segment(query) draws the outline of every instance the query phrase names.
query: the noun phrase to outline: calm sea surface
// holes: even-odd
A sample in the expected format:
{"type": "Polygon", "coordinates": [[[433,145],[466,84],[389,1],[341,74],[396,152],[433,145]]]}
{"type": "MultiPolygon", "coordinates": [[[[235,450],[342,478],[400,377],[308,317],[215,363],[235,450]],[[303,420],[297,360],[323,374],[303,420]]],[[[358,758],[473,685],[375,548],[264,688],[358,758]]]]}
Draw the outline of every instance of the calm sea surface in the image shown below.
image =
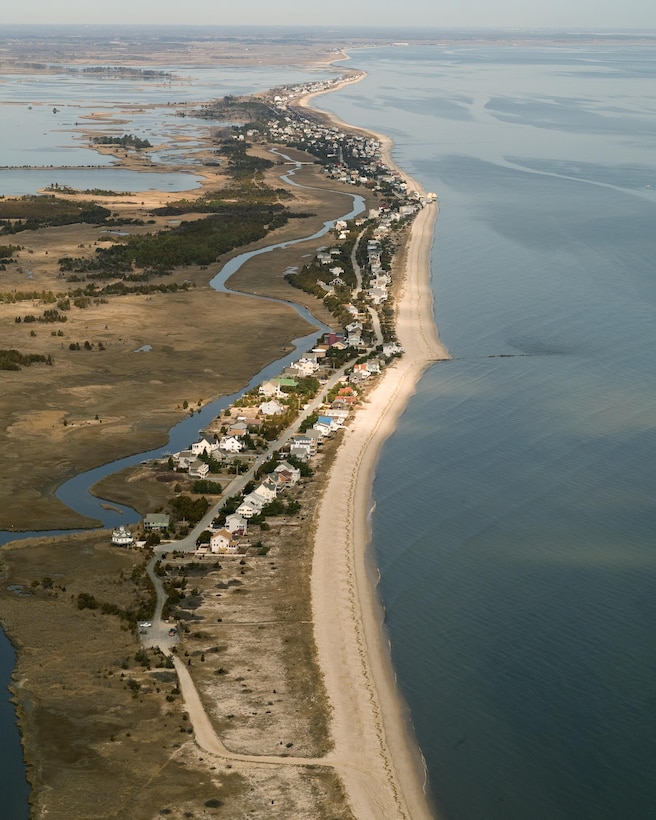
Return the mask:
{"type": "Polygon", "coordinates": [[[395,160],[441,198],[432,262],[437,324],[454,360],[428,370],[392,439],[385,446],[375,483],[374,541],[394,660],[427,764],[436,801],[445,820],[646,820],[656,817],[656,463],[655,270],[656,248],[656,49],[581,46],[568,48],[391,48],[353,52],[350,65],[370,72],[367,80],[318,101],[348,122],[387,133],[396,141],[395,160]]]}

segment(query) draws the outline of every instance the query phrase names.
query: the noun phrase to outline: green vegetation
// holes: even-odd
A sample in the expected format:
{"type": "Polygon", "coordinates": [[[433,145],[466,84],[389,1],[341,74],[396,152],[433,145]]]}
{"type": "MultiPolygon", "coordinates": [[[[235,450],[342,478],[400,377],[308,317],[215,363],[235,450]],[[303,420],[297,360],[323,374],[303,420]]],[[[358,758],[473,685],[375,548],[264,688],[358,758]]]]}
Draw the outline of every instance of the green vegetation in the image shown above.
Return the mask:
{"type": "Polygon", "coordinates": [[[184,520],[190,525],[195,525],[205,514],[209,507],[209,503],[204,496],[193,499],[189,496],[185,495],[180,495],[173,498],[169,501],[169,505],[173,513],[177,520],[184,520]]]}
{"type": "Polygon", "coordinates": [[[215,263],[220,255],[227,253],[235,248],[258,240],[266,236],[267,232],[286,223],[287,215],[282,205],[261,205],[230,203],[216,209],[212,215],[204,219],[190,221],[168,230],[142,236],[132,236],[107,248],[97,248],[95,258],[63,258],[59,260],[61,272],[94,273],[95,278],[112,278],[124,274],[132,274],[133,266],[146,270],[145,276],[165,273],[176,267],[194,265],[207,265],[215,263]]]}
{"type": "Polygon", "coordinates": [[[14,349],[5,350],[0,348],[0,370],[11,371],[19,371],[24,367],[28,367],[34,363],[43,363],[47,365],[52,365],[53,361],[50,355],[47,356],[39,354],[22,354],[18,351],[14,349]]]}
{"type": "Polygon", "coordinates": [[[91,138],[92,143],[102,145],[118,145],[118,146],[134,148],[138,150],[151,147],[151,144],[148,140],[139,138],[131,134],[125,134],[119,137],[103,135],[91,138]]]}
{"type": "Polygon", "coordinates": [[[50,195],[35,195],[12,199],[0,200],[0,227],[2,233],[13,234],[27,230],[35,230],[39,228],[80,223],[103,224],[111,214],[109,210],[92,202],[69,202],[50,195]]]}
{"type": "Polygon", "coordinates": [[[0,263],[4,263],[10,261],[12,256],[17,252],[21,250],[21,246],[17,245],[0,245],[0,263]]]}
{"type": "Polygon", "coordinates": [[[193,114],[202,118],[245,123],[243,130],[255,129],[264,131],[272,113],[270,106],[251,97],[239,97],[228,95],[203,107],[193,114]]]}
{"type": "Polygon", "coordinates": [[[220,483],[204,479],[198,479],[193,482],[191,490],[193,493],[200,494],[204,493],[218,495],[222,493],[222,487],[220,483]]]}

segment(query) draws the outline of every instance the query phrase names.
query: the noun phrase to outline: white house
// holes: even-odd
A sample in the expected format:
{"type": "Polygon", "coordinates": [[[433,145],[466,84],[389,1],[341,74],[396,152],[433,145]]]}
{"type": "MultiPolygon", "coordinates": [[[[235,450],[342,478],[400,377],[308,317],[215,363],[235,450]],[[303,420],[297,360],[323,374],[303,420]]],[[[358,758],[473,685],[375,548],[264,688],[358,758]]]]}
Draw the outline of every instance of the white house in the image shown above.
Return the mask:
{"type": "Polygon", "coordinates": [[[258,389],[259,394],[268,398],[271,397],[275,397],[279,398],[283,395],[283,391],[281,390],[280,385],[276,382],[270,380],[262,383],[258,389]]]}
{"type": "Polygon", "coordinates": [[[224,436],[220,439],[219,446],[220,450],[227,453],[240,453],[244,446],[235,436],[224,436]]]}
{"type": "Polygon", "coordinates": [[[266,499],[267,502],[273,500],[277,494],[275,485],[268,477],[256,488],[255,492],[259,495],[266,499]]]}
{"type": "Polygon", "coordinates": [[[208,454],[216,450],[218,445],[214,442],[211,442],[204,438],[199,441],[192,444],[189,449],[193,453],[197,456],[201,454],[208,454]]]}
{"type": "Polygon", "coordinates": [[[190,477],[202,479],[206,477],[209,472],[209,465],[205,462],[197,458],[191,465],[190,464],[188,473],[190,477]]]}
{"type": "Polygon", "coordinates": [[[259,405],[259,411],[261,414],[266,416],[282,414],[285,410],[284,406],[274,399],[272,399],[259,405]]]}
{"type": "Polygon", "coordinates": [[[225,523],[225,529],[234,535],[246,535],[247,531],[247,520],[238,514],[234,513],[227,516],[225,523]]]}
{"type": "Polygon", "coordinates": [[[112,544],[118,546],[132,546],[134,543],[134,538],[131,532],[126,527],[122,525],[112,531],[112,544]]]}
{"type": "Polygon", "coordinates": [[[320,368],[316,360],[317,356],[315,353],[312,357],[303,357],[290,365],[296,372],[302,376],[311,376],[320,368]]]}
{"type": "Polygon", "coordinates": [[[383,349],[382,351],[384,356],[391,356],[396,354],[403,353],[403,348],[395,342],[388,342],[383,344],[383,349]]]}
{"type": "Polygon", "coordinates": [[[247,520],[255,516],[260,514],[265,502],[262,498],[252,493],[250,493],[239,506],[236,511],[238,515],[247,520]]]}
{"type": "Polygon", "coordinates": [[[238,550],[238,545],[231,532],[226,529],[222,529],[217,532],[213,533],[210,540],[210,548],[212,553],[227,554],[235,554],[238,550]]]}

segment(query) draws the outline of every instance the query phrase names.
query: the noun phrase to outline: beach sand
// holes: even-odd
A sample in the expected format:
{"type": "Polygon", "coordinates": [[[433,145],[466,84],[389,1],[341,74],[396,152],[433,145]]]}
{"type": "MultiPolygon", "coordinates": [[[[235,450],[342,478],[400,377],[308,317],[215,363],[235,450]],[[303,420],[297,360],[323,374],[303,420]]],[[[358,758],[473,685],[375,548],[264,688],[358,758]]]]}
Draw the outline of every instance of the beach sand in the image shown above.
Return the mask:
{"type": "MultiPolygon", "coordinates": [[[[397,300],[397,334],[406,354],[385,372],[348,429],[331,470],[317,522],[312,577],[312,605],[315,640],[332,710],[334,757],[356,817],[361,820],[435,817],[435,812],[426,794],[423,765],[405,707],[395,682],[369,550],[371,535],[368,519],[372,504],[371,494],[374,471],[382,443],[392,433],[423,372],[433,361],[451,358],[438,337],[434,322],[429,257],[438,205],[426,205],[414,219],[405,258],[402,287],[397,300]]],[[[384,147],[385,161],[392,165],[390,139],[377,134],[384,147]]],[[[423,194],[416,182],[399,170],[414,189],[423,194]]]]}

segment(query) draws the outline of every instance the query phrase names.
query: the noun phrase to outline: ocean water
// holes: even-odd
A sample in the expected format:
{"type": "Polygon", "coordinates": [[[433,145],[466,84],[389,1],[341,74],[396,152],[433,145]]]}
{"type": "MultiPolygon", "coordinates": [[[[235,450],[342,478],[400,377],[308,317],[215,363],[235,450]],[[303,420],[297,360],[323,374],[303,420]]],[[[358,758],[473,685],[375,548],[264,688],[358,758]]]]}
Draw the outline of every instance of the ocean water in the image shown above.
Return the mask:
{"type": "Polygon", "coordinates": [[[395,140],[394,159],[441,199],[432,262],[437,325],[454,359],[430,368],[383,452],[374,485],[373,537],[395,666],[428,768],[432,792],[443,820],[645,820],[656,816],[656,510],[656,368],[654,364],[656,281],[656,49],[573,45],[569,47],[385,48],[351,52],[350,66],[367,70],[368,79],[317,101],[348,122],[389,134],[395,140]]]}

